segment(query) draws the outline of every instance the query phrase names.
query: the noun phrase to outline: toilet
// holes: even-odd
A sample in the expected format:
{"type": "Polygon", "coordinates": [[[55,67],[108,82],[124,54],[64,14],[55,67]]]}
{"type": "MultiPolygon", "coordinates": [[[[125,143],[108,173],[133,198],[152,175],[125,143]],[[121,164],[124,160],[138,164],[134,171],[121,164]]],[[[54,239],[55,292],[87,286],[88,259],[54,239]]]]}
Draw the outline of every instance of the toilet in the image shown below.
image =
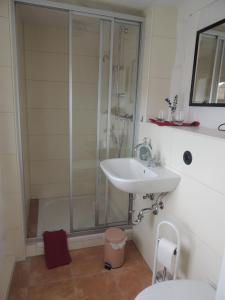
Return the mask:
{"type": "Polygon", "coordinates": [[[145,289],[140,293],[138,295],[135,300],[191,300],[225,300],[225,253],[224,255],[218,287],[217,291],[208,284],[199,281],[189,280],[177,280],[165,281],[151,286],[145,289]]]}
{"type": "Polygon", "coordinates": [[[172,280],[170,281],[166,281],[156,284],[145,289],[134,299],[137,300],[191,300],[215,300],[215,296],[216,292],[210,285],[198,281],[186,280],[172,280]]]}

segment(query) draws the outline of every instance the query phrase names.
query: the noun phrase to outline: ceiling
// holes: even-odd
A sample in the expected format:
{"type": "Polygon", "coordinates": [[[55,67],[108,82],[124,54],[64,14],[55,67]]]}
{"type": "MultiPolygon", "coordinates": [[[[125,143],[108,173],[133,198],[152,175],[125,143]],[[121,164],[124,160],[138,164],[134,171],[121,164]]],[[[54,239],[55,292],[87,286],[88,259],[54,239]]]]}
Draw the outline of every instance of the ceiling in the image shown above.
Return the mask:
{"type": "Polygon", "coordinates": [[[112,6],[116,7],[123,7],[129,9],[143,10],[151,4],[154,3],[160,4],[177,5],[185,1],[186,0],[51,0],[54,1],[65,2],[88,6],[92,7],[99,6],[99,8],[102,4],[104,10],[104,6],[108,7],[112,6]]]}
{"type": "MultiPolygon", "coordinates": [[[[177,5],[184,0],[50,0],[56,2],[61,2],[79,5],[95,8],[110,10],[125,13],[129,13],[142,16],[144,9],[148,6],[153,3],[177,5]]],[[[66,12],[61,10],[53,9],[49,9],[44,7],[22,4],[17,4],[18,14],[23,22],[31,24],[47,25],[51,26],[52,25],[59,27],[66,27],[68,22],[68,16],[66,12]]]]}
{"type": "Polygon", "coordinates": [[[143,9],[150,5],[151,3],[166,4],[176,5],[183,1],[180,0],[93,0],[96,2],[107,3],[107,4],[124,6],[139,9],[143,9]]]}

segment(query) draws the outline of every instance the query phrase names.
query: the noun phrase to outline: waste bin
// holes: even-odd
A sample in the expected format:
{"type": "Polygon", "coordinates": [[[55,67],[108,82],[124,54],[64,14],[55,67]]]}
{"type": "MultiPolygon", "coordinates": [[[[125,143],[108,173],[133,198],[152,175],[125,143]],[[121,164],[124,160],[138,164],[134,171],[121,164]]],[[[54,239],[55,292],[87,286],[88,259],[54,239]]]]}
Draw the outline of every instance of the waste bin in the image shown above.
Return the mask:
{"type": "Polygon", "coordinates": [[[104,256],[105,267],[109,269],[114,268],[118,268],[123,265],[124,259],[125,247],[127,238],[124,231],[119,228],[110,228],[106,230],[105,235],[104,256]]]}

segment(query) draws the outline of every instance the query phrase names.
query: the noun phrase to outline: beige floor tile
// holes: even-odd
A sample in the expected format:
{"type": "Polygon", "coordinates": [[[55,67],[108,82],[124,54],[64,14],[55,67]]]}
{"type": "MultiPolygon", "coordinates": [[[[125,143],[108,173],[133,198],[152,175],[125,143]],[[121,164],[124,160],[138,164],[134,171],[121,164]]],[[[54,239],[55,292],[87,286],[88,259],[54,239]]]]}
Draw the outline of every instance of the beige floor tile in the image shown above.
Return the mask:
{"type": "Polygon", "coordinates": [[[27,288],[12,288],[9,293],[8,300],[27,300],[28,290],[27,288]]]}
{"type": "Polygon", "coordinates": [[[43,256],[36,256],[38,257],[33,257],[29,259],[31,260],[30,265],[29,286],[40,286],[47,285],[51,283],[56,283],[68,281],[71,277],[71,272],[70,265],[67,265],[59,267],[52,269],[47,269],[44,258],[43,256]]]}
{"type": "Polygon", "coordinates": [[[96,247],[92,247],[84,249],[72,251],[71,255],[72,259],[71,267],[72,271],[73,276],[83,276],[92,274],[92,275],[103,272],[105,271],[104,267],[103,258],[103,248],[102,246],[98,246],[96,247]]]}
{"type": "Polygon", "coordinates": [[[43,256],[33,257],[16,265],[9,297],[9,300],[133,300],[140,291],[151,284],[151,278],[152,274],[147,265],[133,243],[128,241],[126,249],[126,259],[125,263],[121,268],[108,271],[104,270],[104,264],[103,260],[104,250],[104,246],[99,246],[71,251],[72,262],[70,265],[59,267],[51,270],[47,270],[43,256]]]}
{"type": "Polygon", "coordinates": [[[44,286],[42,286],[32,287],[28,288],[28,299],[33,300],[40,300],[38,299],[45,300],[75,300],[75,293],[74,286],[72,280],[69,280],[65,281],[48,284],[44,286]]]}
{"type": "Polygon", "coordinates": [[[30,264],[30,260],[26,260],[26,261],[17,262],[15,268],[12,280],[12,287],[17,289],[26,288],[28,287],[29,283],[30,264]]]}

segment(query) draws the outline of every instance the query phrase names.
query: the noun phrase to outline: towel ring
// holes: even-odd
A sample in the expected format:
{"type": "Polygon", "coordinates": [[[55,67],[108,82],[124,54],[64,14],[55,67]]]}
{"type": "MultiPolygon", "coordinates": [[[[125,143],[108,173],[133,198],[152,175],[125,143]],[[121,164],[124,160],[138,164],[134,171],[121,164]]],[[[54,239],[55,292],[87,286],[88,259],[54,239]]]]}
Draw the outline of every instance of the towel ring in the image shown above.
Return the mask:
{"type": "Polygon", "coordinates": [[[218,128],[219,131],[225,131],[225,127],[224,129],[221,127],[225,126],[225,123],[223,123],[219,125],[218,128]]]}

